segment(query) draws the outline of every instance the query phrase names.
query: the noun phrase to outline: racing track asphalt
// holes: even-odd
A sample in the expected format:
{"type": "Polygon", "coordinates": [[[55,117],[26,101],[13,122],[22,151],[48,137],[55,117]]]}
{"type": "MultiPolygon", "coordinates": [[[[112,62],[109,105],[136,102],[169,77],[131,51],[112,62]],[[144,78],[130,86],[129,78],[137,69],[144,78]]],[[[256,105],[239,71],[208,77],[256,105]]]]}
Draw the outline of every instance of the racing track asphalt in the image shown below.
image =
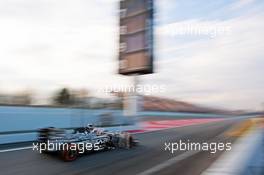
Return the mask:
{"type": "Polygon", "coordinates": [[[204,151],[194,154],[182,151],[177,151],[173,154],[163,150],[165,149],[164,142],[178,142],[180,139],[184,141],[190,140],[190,142],[216,142],[233,141],[233,138],[228,138],[223,134],[235,124],[241,121],[243,119],[229,119],[221,121],[198,125],[175,128],[139,134],[134,135],[140,142],[139,146],[130,150],[122,149],[118,149],[84,155],[80,157],[74,162],[63,162],[55,155],[40,154],[31,150],[32,149],[0,153],[0,174],[3,175],[58,175],[106,175],[110,174],[117,175],[143,175],[152,174],[167,175],[171,174],[188,175],[194,175],[199,174],[209,166],[221,153],[212,154],[208,152],[204,151]]]}

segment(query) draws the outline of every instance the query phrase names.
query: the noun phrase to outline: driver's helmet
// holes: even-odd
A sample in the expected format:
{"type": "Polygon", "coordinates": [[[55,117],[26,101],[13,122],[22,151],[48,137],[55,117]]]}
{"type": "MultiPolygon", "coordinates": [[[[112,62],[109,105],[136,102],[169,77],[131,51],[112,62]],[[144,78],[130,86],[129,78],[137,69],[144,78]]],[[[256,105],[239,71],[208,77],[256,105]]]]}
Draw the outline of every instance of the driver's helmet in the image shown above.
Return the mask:
{"type": "Polygon", "coordinates": [[[86,128],[88,132],[89,130],[89,132],[93,131],[94,128],[92,124],[88,124],[86,128]]]}

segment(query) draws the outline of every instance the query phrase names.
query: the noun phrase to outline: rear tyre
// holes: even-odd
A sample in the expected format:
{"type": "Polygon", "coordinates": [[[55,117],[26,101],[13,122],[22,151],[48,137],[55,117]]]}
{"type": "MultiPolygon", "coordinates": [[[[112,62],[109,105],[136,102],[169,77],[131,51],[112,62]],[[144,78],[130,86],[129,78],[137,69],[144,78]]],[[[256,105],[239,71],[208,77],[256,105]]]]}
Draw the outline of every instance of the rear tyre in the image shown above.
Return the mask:
{"type": "Polygon", "coordinates": [[[76,160],[78,156],[78,150],[71,150],[69,145],[68,149],[62,150],[62,159],[67,162],[70,162],[76,160]]]}

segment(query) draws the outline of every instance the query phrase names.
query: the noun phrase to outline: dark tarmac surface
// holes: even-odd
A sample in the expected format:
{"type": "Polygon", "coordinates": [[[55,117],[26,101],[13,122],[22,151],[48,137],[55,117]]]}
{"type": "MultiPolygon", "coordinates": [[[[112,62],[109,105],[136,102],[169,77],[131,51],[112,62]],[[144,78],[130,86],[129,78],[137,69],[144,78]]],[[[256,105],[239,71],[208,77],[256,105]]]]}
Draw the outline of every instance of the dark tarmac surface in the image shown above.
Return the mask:
{"type": "Polygon", "coordinates": [[[208,151],[195,152],[175,151],[173,154],[165,150],[165,142],[179,142],[180,139],[186,142],[232,142],[234,138],[227,138],[224,133],[226,131],[243,119],[227,119],[227,120],[205,124],[190,126],[176,128],[140,134],[136,134],[135,136],[140,142],[139,146],[130,150],[122,149],[118,149],[84,155],[83,155],[73,162],[64,162],[55,155],[40,154],[32,149],[0,153],[0,175],[12,175],[16,174],[23,175],[61,175],[59,174],[68,175],[106,175],[110,174],[121,175],[134,175],[138,174],[143,175],[152,174],[167,175],[171,174],[188,175],[194,175],[199,174],[207,168],[221,153],[212,154],[208,151]]]}

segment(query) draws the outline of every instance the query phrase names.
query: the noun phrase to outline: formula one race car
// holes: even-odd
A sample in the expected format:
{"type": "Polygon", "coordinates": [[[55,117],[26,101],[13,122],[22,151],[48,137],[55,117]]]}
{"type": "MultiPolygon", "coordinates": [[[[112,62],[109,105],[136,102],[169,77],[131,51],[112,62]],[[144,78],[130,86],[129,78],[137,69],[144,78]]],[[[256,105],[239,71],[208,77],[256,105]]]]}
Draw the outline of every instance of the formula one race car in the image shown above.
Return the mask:
{"type": "Polygon", "coordinates": [[[88,152],[92,152],[96,151],[112,149],[119,148],[125,148],[129,149],[137,145],[138,141],[134,139],[132,135],[127,132],[112,132],[104,130],[99,128],[94,128],[91,124],[86,127],[78,128],[74,129],[73,133],[66,133],[66,131],[61,129],[51,127],[47,128],[40,129],[38,135],[38,146],[40,153],[56,152],[60,153],[61,156],[64,161],[72,161],[77,159],[78,155],[88,152]]]}

